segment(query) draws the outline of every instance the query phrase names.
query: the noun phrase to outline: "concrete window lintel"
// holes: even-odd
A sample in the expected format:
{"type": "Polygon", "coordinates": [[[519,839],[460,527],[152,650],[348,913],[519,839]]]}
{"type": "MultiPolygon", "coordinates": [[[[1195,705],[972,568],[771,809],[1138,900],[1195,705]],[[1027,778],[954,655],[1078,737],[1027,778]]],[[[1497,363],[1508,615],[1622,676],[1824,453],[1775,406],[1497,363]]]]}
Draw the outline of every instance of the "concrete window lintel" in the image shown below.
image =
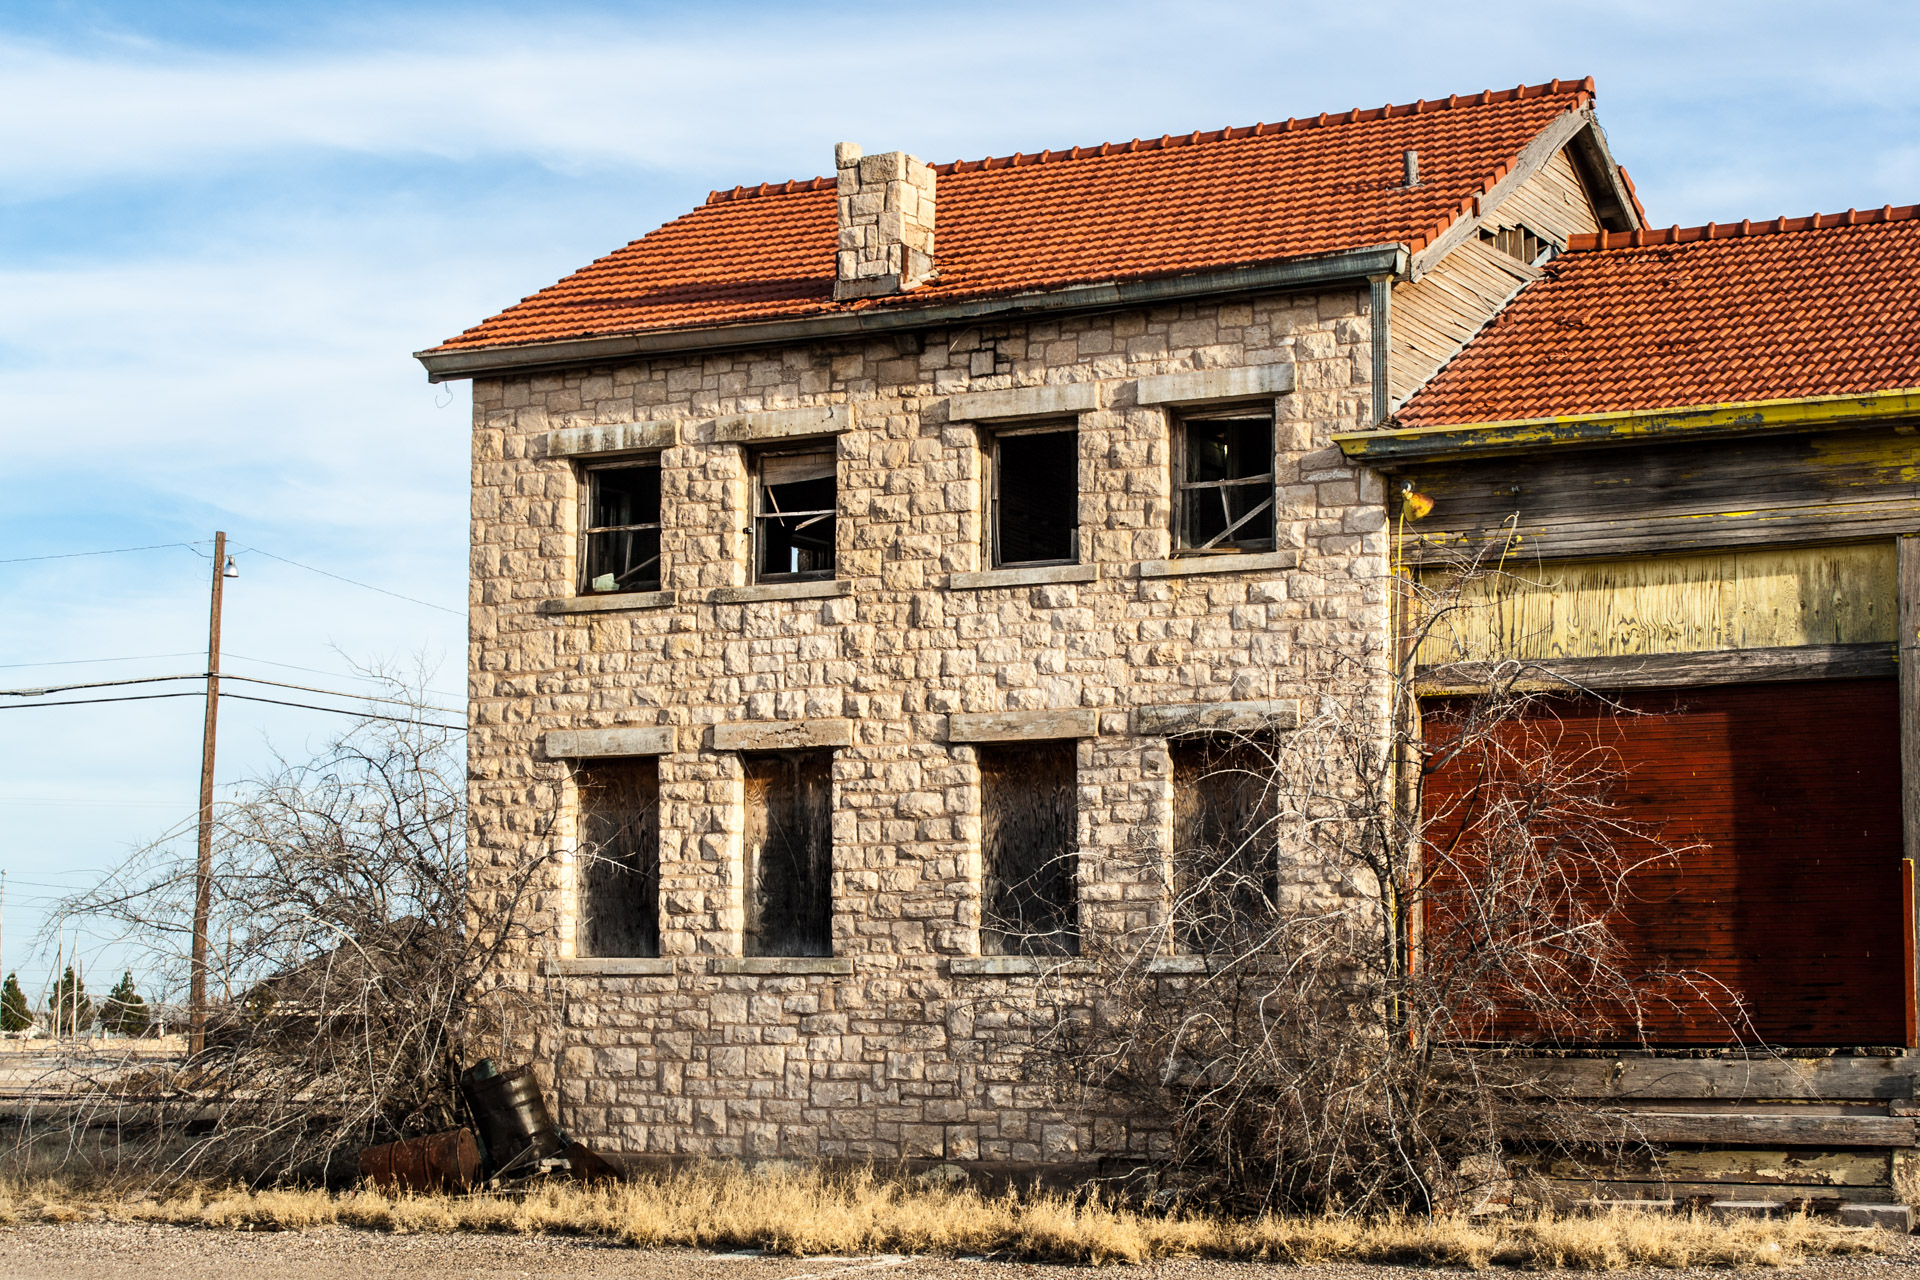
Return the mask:
{"type": "Polygon", "coordinates": [[[671,420],[597,424],[559,429],[547,432],[545,452],[548,457],[579,457],[652,451],[673,447],[676,442],[676,422],[671,420]]]}
{"type": "Polygon", "coordinates": [[[673,754],[677,749],[677,732],[674,725],[552,731],[543,740],[548,759],[626,757],[673,754]]]}
{"type": "Polygon", "coordinates": [[[837,435],[848,431],[852,424],[852,409],[846,403],[747,413],[713,419],[714,440],[724,443],[745,443],[837,435]]]}
{"type": "Polygon", "coordinates": [[[1060,565],[1013,567],[978,572],[950,574],[949,589],[966,590],[1093,582],[1098,576],[1094,565],[1067,564],[1060,565]]]}
{"type": "Polygon", "coordinates": [[[948,417],[953,422],[975,422],[1008,419],[1074,415],[1099,409],[1102,401],[1101,384],[1094,382],[1076,382],[956,394],[948,398],[948,417]]]}
{"type": "Polygon", "coordinates": [[[1292,569],[1298,567],[1299,555],[1295,550],[1177,557],[1172,559],[1141,561],[1138,572],[1142,578],[1157,578],[1237,572],[1254,572],[1292,569]]]}
{"type": "Polygon", "coordinates": [[[1052,740],[1090,738],[1099,735],[1099,710],[1092,708],[1076,708],[972,713],[955,713],[949,716],[948,739],[951,743],[1052,740]]]}
{"type": "Polygon", "coordinates": [[[852,594],[852,582],[844,579],[825,579],[789,582],[765,583],[745,586],[716,588],[709,593],[709,602],[715,604],[737,604],[787,600],[799,600],[840,597],[852,594]]]}
{"type": "Polygon", "coordinates": [[[726,722],[714,725],[711,732],[712,749],[716,751],[763,751],[850,746],[853,740],[852,721],[844,718],[816,718],[804,720],[726,722]]]}
{"type": "Polygon", "coordinates": [[[1094,970],[1091,962],[1070,956],[978,956],[974,957],[955,957],[950,962],[950,973],[955,977],[1031,976],[1059,976],[1088,974],[1094,970]]]}
{"type": "Polygon", "coordinates": [[[607,977],[672,976],[674,972],[674,960],[669,957],[573,957],[546,959],[542,967],[545,974],[556,976],[603,976],[607,977]]]}
{"type": "Polygon", "coordinates": [[[576,614],[639,610],[669,607],[677,602],[677,592],[672,589],[647,592],[633,592],[548,599],[542,603],[541,611],[550,614],[576,614]]]}
{"type": "Polygon", "coordinates": [[[716,975],[776,976],[852,976],[854,963],[847,957],[802,957],[756,956],[752,957],[715,957],[709,961],[710,972],[716,975]]]}
{"type": "Polygon", "coordinates": [[[1293,729],[1299,724],[1299,703],[1293,699],[1176,704],[1135,708],[1131,715],[1131,732],[1141,736],[1163,736],[1214,731],[1233,732],[1251,732],[1266,729],[1293,729]]]}
{"type": "Polygon", "coordinates": [[[1200,404],[1274,396],[1292,392],[1296,373],[1291,363],[1248,367],[1217,369],[1143,377],[1137,382],[1137,401],[1142,405],[1169,404],[1200,404]]]}

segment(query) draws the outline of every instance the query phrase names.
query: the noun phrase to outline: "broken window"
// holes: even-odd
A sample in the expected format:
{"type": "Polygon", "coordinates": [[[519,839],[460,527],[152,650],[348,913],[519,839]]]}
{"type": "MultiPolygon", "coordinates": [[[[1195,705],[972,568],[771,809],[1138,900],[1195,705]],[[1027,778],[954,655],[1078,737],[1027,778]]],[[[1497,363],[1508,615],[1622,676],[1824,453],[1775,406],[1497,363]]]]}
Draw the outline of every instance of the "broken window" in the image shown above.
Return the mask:
{"type": "Polygon", "coordinates": [[[657,459],[646,462],[594,467],[586,472],[588,495],[582,558],[586,591],[593,593],[659,590],[660,584],[660,467],[657,459]]]}
{"type": "Polygon", "coordinates": [[[1005,431],[993,435],[991,442],[991,511],[992,563],[996,566],[1071,563],[1077,559],[1078,507],[1078,433],[1076,427],[1055,425],[1005,431]]]}
{"type": "Polygon", "coordinates": [[[830,751],[807,751],[747,755],[743,757],[746,821],[744,844],[747,879],[744,954],[751,956],[831,956],[832,790],[830,751]]]}
{"type": "Polygon", "coordinates": [[[1198,737],[1171,740],[1174,822],[1172,860],[1176,949],[1189,954],[1240,954],[1266,937],[1277,911],[1277,842],[1272,755],[1258,739],[1198,737]]]}
{"type": "Polygon", "coordinates": [[[803,452],[768,452],[755,456],[754,564],[756,581],[782,581],[832,577],[835,565],[836,466],[832,446],[803,452]]]}
{"type": "Polygon", "coordinates": [[[1189,552],[1248,551],[1274,547],[1274,450],[1272,413],[1240,411],[1183,417],[1176,433],[1176,546],[1189,552]]]}
{"type": "Polygon", "coordinates": [[[652,758],[619,758],[583,764],[576,771],[580,839],[576,870],[577,906],[576,951],[583,957],[654,957],[660,954],[659,902],[658,761],[652,758]]]}
{"type": "Polygon", "coordinates": [[[978,752],[982,791],[983,913],[981,939],[984,954],[1019,955],[1074,954],[1079,950],[1075,852],[1077,796],[1076,744],[1070,740],[1028,744],[980,746],[978,752]]]}
{"type": "Polygon", "coordinates": [[[1480,235],[1482,240],[1491,244],[1499,251],[1530,265],[1541,265],[1558,254],[1559,246],[1549,239],[1538,234],[1522,224],[1509,228],[1481,228],[1480,235]]]}

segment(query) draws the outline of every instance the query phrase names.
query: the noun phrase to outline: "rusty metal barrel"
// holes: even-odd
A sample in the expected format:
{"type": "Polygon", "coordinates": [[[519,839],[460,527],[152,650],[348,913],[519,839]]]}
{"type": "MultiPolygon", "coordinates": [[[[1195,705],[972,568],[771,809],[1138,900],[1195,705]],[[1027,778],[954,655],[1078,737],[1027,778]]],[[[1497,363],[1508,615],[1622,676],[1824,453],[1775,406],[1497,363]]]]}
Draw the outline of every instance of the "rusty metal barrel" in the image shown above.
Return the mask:
{"type": "Polygon", "coordinates": [[[362,1149],[359,1158],[360,1174],[382,1188],[396,1188],[419,1192],[468,1189],[478,1181],[484,1163],[472,1129],[462,1128],[362,1149]]]}
{"type": "Polygon", "coordinates": [[[535,1171],[540,1160],[562,1156],[565,1147],[530,1068],[523,1066],[501,1071],[491,1059],[485,1059],[463,1073],[461,1082],[484,1144],[487,1161],[495,1174],[535,1171]]]}

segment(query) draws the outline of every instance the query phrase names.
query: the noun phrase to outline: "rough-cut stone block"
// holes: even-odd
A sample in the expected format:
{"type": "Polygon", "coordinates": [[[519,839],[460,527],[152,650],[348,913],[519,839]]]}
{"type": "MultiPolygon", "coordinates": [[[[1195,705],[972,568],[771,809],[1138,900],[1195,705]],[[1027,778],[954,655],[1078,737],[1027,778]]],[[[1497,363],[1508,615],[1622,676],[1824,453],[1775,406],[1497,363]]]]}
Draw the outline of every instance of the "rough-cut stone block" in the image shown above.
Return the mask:
{"type": "Polygon", "coordinates": [[[674,725],[554,731],[547,734],[544,741],[545,753],[549,759],[646,756],[672,754],[677,748],[677,731],[674,725]]]}
{"type": "Polygon", "coordinates": [[[670,590],[552,598],[541,603],[541,611],[550,614],[574,614],[620,612],[672,607],[677,601],[678,592],[670,590]]]}
{"type": "Polygon", "coordinates": [[[1099,733],[1098,711],[1090,707],[1058,710],[1008,711],[984,713],[954,713],[949,717],[948,740],[953,743],[1074,739],[1095,737],[1099,733]]]}
{"type": "Polygon", "coordinates": [[[1289,363],[1249,367],[1235,367],[1144,377],[1137,382],[1137,401],[1143,405],[1166,404],[1194,404],[1281,395],[1293,391],[1295,376],[1294,364],[1289,363]]]}
{"type": "Polygon", "coordinates": [[[711,731],[712,749],[716,751],[767,751],[850,746],[853,740],[852,721],[843,717],[796,720],[734,721],[714,725],[711,731]]]}
{"type": "Polygon", "coordinates": [[[1842,1225],[1870,1227],[1876,1227],[1904,1234],[1912,1233],[1914,1218],[1912,1206],[1905,1204],[1870,1204],[1856,1203],[1842,1205],[1838,1218],[1842,1225]]]}
{"type": "Polygon", "coordinates": [[[724,444],[837,435],[850,429],[853,419],[851,408],[843,403],[741,414],[718,418],[713,421],[714,438],[724,444]]]}
{"type": "Polygon", "coordinates": [[[670,420],[588,425],[551,431],[545,436],[545,452],[548,457],[574,457],[662,450],[673,447],[676,441],[676,424],[670,420]]]}
{"type": "Polygon", "coordinates": [[[1296,568],[1299,563],[1299,553],[1291,550],[1237,554],[1207,554],[1183,556],[1167,559],[1142,560],[1139,567],[1139,577],[1156,578],[1224,573],[1281,571],[1296,568]]]}
{"type": "Polygon", "coordinates": [[[1299,723],[1299,705],[1296,699],[1177,704],[1139,707],[1132,711],[1131,731],[1142,736],[1169,736],[1187,733],[1214,732],[1251,732],[1266,729],[1292,729],[1299,723]]]}
{"type": "Polygon", "coordinates": [[[1098,577],[1095,565],[1065,565],[1014,567],[978,572],[952,573],[949,580],[950,589],[965,590],[1093,582],[1098,577]]]}
{"type": "Polygon", "coordinates": [[[1071,415],[1100,409],[1102,400],[1099,382],[1075,382],[953,395],[948,399],[948,416],[951,421],[977,421],[1071,415]]]}

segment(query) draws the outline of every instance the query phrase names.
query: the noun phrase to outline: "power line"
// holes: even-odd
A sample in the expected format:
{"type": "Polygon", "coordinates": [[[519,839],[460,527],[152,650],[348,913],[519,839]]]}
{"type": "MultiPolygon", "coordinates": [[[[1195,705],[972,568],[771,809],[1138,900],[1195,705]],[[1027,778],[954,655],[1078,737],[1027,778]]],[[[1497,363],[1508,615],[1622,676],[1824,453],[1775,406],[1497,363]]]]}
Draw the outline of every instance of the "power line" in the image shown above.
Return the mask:
{"type": "Polygon", "coordinates": [[[459,731],[464,731],[466,725],[441,723],[418,716],[412,717],[389,716],[370,712],[360,712],[342,708],[330,707],[238,694],[221,693],[222,698],[227,698],[348,715],[363,719],[372,719],[405,724],[419,724],[429,727],[459,731]]]}
{"type": "MultiPolygon", "coordinates": [[[[198,656],[199,650],[150,655],[134,655],[122,657],[0,664],[0,669],[17,669],[39,667],[74,665],[83,665],[148,660],[188,656],[198,656]]],[[[248,659],[254,661],[262,661],[257,659],[248,659]]]]}
{"type": "Polygon", "coordinates": [[[236,554],[256,554],[336,580],[395,598],[457,616],[466,617],[465,610],[458,610],[355,580],[268,552],[256,546],[236,549],[236,554]]]}
{"type": "MultiPolygon", "coordinates": [[[[337,691],[323,688],[228,674],[224,679],[366,702],[419,707],[448,714],[462,714],[456,709],[404,698],[383,697],[364,693],[337,691]]],[[[114,687],[187,680],[205,680],[208,673],[201,672],[70,684],[66,685],[15,689],[0,689],[0,696],[36,697],[82,689],[114,687]]]]}
{"type": "MultiPolygon", "coordinates": [[[[302,703],[233,693],[222,692],[221,698],[264,703],[398,723],[415,723],[437,728],[464,731],[464,724],[449,724],[418,716],[408,717],[390,716],[344,708],[302,703]]],[[[77,700],[8,703],[0,704],[0,710],[71,706],[99,705],[118,702],[204,696],[203,691],[188,691],[127,695],[77,700]]],[[[450,715],[454,713],[444,708],[431,708],[450,715]]],[[[357,697],[361,695],[335,695],[357,697]]]]}
{"type": "Polygon", "coordinates": [[[0,689],[0,696],[25,697],[37,697],[80,689],[124,686],[194,679],[204,679],[204,673],[188,673],[176,675],[145,677],[41,687],[13,689],[0,689]]]}
{"type": "Polygon", "coordinates": [[[177,547],[184,548],[204,557],[206,553],[198,551],[196,544],[183,542],[174,542],[135,547],[11,558],[0,560],[0,564],[10,564],[130,553],[177,547]]]}
{"type": "MultiPolygon", "coordinates": [[[[314,668],[239,654],[231,650],[224,650],[222,656],[287,669],[377,683],[385,682],[385,677],[314,668]]],[[[425,692],[448,698],[463,699],[465,694],[428,688],[425,692]]],[[[193,656],[189,655],[155,655],[160,656],[193,656]]]]}

